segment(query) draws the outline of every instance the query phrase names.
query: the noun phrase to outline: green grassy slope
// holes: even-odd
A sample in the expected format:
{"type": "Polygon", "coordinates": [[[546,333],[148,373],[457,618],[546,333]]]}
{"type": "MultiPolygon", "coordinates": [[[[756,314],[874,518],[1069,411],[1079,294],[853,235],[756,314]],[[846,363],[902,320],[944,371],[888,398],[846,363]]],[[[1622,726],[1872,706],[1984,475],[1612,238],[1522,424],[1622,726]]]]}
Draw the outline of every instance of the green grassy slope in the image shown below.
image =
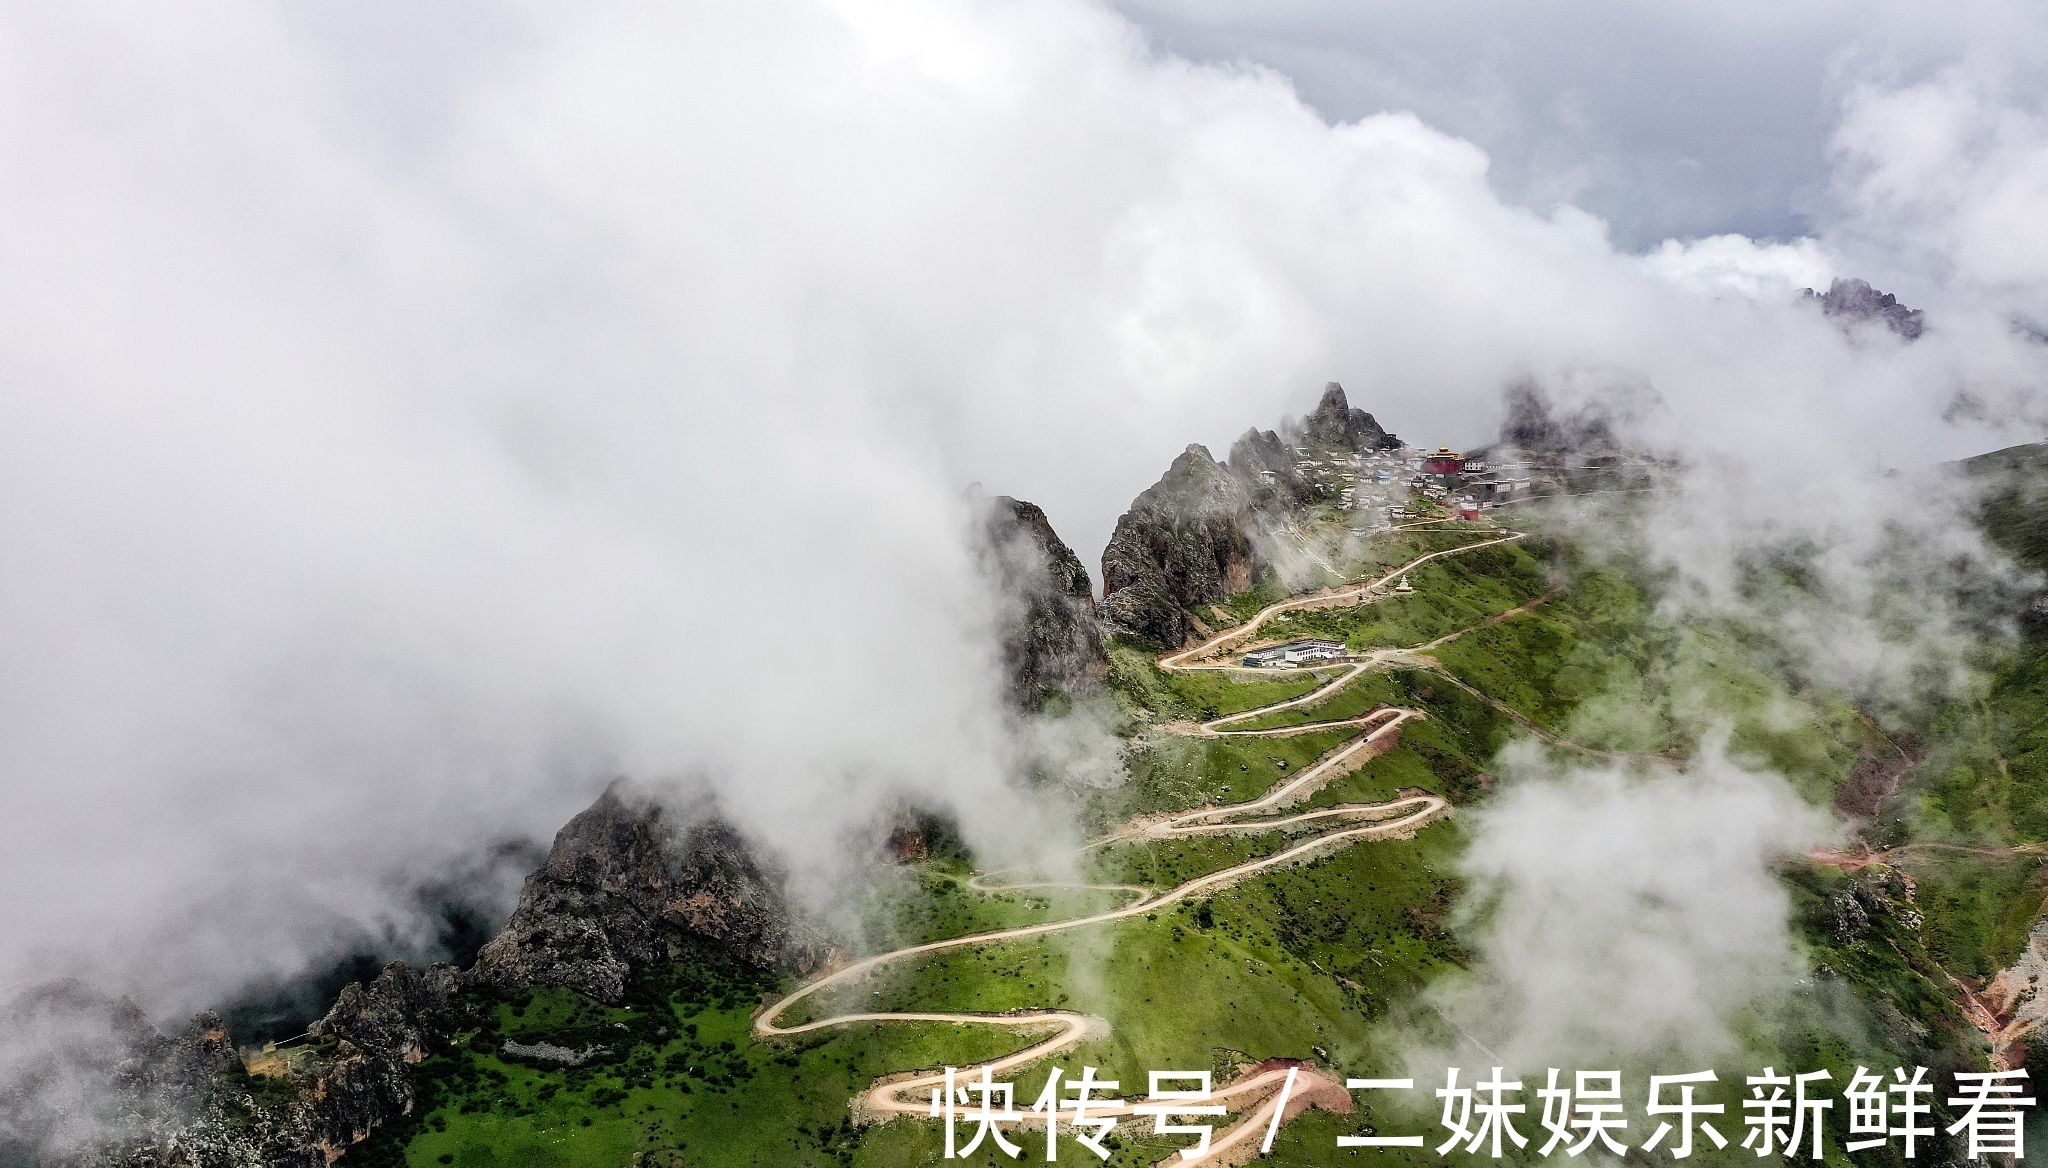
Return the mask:
{"type": "MultiPolygon", "coordinates": [[[[847,1103],[880,1074],[981,1060],[1021,1044],[993,1028],[863,1023],[784,1045],[753,1042],[747,1020],[763,996],[788,983],[697,952],[636,979],[630,1010],[610,1010],[561,991],[471,1003],[476,1029],[417,1069],[426,1093],[416,1115],[348,1152],[343,1164],[512,1165],[908,1166],[940,1162],[937,1128],[919,1120],[856,1128],[847,1103]],[[504,1039],[609,1048],[599,1062],[576,1070],[524,1065],[502,1054],[504,1039]]],[[[1408,839],[1361,844],[1139,917],[1068,933],[929,955],[807,1004],[813,1016],[845,1009],[995,1011],[1058,1005],[1110,1018],[1113,1034],[1058,1061],[1142,1085],[1146,1070],[1224,1068],[1240,1060],[1325,1054],[1340,1072],[1381,1075],[1399,1063],[1386,1022],[1414,1004],[1418,990],[1470,960],[1453,923],[1464,838],[1454,818],[1408,839]]],[[[1603,750],[1662,753],[1722,732],[1736,756],[1781,769],[1816,806],[1832,806],[1877,752],[1904,749],[1847,704],[1778,676],[1738,629],[1663,629],[1643,583],[1548,540],[1484,551],[1415,572],[1416,596],[1372,607],[1301,614],[1273,635],[1340,635],[1355,645],[1411,645],[1469,627],[1565,585],[1547,604],[1434,649],[1443,670],[1549,730],[1603,750]]],[[[1814,977],[1780,1014],[1744,1022],[1756,1066],[1981,1065],[1986,1047],[1962,1013],[1953,977],[1982,977],[2011,962],[2043,900],[2035,859],[1927,850],[1853,873],[1787,858],[1782,873],[1814,977]]],[[[1112,684],[1129,717],[1128,782],[1110,790],[1072,792],[1084,831],[1099,832],[1134,815],[1254,799],[1352,737],[1346,730],[1275,739],[1196,739],[1147,728],[1251,708],[1303,694],[1336,673],[1274,681],[1160,673],[1144,646],[1114,647],[1112,684]]],[[[1998,663],[1982,701],[1905,742],[1921,761],[1869,830],[1891,843],[1945,840],[2004,847],[2048,837],[2048,663],[2032,640],[1998,663]]],[[[1377,801],[1420,788],[1469,806],[1490,797],[1494,754],[1520,731],[1509,716],[1425,667],[1369,674],[1313,707],[1260,720],[1269,726],[1338,719],[1382,703],[1424,710],[1393,749],[1315,793],[1310,806],[1377,801]]],[[[1122,899],[1102,892],[978,893],[960,857],[939,855],[881,880],[853,934],[868,949],[1082,914],[1122,899]]],[[[1165,887],[1285,847],[1289,836],[1272,833],[1122,844],[1089,854],[1087,878],[1165,887]]],[[[1367,1110],[1345,1119],[1315,1112],[1284,1129],[1276,1159],[1294,1165],[1359,1163],[1334,1136],[1393,1119],[1367,1110]]],[[[1150,1164],[1178,1147],[1123,1125],[1112,1164],[1150,1164]]],[[[1365,554],[1396,563],[1449,541],[1401,534],[1365,554]]],[[[1374,1153],[1380,1163],[1437,1164],[1427,1151],[1374,1153]]],[[[1047,1069],[1017,1075],[1020,1098],[1034,1098],[1047,1069]]],[[[1242,617],[1272,597],[1239,598],[1242,617]]]]}
{"type": "MultiPolygon", "coordinates": [[[[2027,850],[2048,842],[2048,623],[2040,606],[2037,577],[2021,583],[2033,605],[2004,645],[1985,651],[1983,684],[1972,697],[1941,710],[1924,730],[1915,766],[1871,835],[1887,843],[1910,845],[1901,860],[1919,882],[1917,902],[1925,908],[1933,953],[1958,977],[1986,977],[2018,959],[2044,897],[2042,856],[2027,850]]],[[[1961,464],[1981,492],[1984,528],[2024,572],[2048,573],[2048,443],[1996,451],[1961,464]]]]}

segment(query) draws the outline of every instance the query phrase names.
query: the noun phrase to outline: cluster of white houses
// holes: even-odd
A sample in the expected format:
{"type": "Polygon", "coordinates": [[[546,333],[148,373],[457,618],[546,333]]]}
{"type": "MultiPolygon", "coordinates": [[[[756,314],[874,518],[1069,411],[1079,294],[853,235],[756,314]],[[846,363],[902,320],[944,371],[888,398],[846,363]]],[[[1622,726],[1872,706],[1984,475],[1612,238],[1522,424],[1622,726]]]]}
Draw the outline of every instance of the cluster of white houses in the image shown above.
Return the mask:
{"type": "Polygon", "coordinates": [[[1309,639],[1271,646],[1247,653],[1240,664],[1247,668],[1295,668],[1308,663],[1338,659],[1346,654],[1346,645],[1337,641],[1309,639]]]}
{"type": "MultiPolygon", "coordinates": [[[[1338,509],[1384,511],[1390,523],[1407,517],[1406,512],[1390,495],[1413,492],[1454,510],[1461,519],[1477,519],[1481,511],[1527,493],[1528,480],[1501,474],[1481,459],[1466,457],[1441,446],[1433,453],[1404,446],[1398,449],[1347,454],[1331,452],[1320,458],[1301,457],[1295,468],[1305,476],[1338,487],[1338,509]],[[1451,487],[1461,485],[1467,493],[1453,501],[1451,487]]],[[[1270,480],[1274,473],[1267,471],[1260,473],[1270,480]]]]}

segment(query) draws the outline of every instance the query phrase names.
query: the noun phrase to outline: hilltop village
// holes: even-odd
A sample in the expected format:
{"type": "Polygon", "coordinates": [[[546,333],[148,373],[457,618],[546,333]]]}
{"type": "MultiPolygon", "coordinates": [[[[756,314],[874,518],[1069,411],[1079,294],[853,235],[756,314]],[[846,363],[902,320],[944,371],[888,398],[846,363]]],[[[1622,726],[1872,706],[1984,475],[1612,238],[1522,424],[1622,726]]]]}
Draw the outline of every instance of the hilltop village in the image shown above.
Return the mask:
{"type": "MultiPolygon", "coordinates": [[[[1337,509],[1356,512],[1370,520],[1366,530],[1382,530],[1408,520],[1451,516],[1466,520],[1479,520],[1481,512],[1530,493],[1529,463],[1516,462],[1493,467],[1484,455],[1464,456],[1443,445],[1432,451],[1403,445],[1363,452],[1334,449],[1303,453],[1295,465],[1297,472],[1315,487],[1319,495],[1334,497],[1337,509]]],[[[1262,470],[1261,477],[1270,483],[1276,472],[1262,470]]]]}
{"type": "MultiPolygon", "coordinates": [[[[1341,384],[1329,383],[1307,417],[1286,419],[1276,430],[1249,429],[1232,444],[1227,459],[1217,462],[1202,445],[1190,445],[1121,518],[1103,555],[1101,619],[1105,632],[1164,650],[1193,648],[1238,625],[1260,606],[1287,596],[1357,588],[1370,537],[1493,524],[1495,509],[1562,494],[1641,490],[1655,481],[1660,460],[1617,443],[1604,414],[1553,416],[1549,402],[1534,390],[1509,395],[1509,413],[1498,442],[1470,452],[1408,444],[1349,402],[1341,384]]],[[[1293,669],[1347,659],[1342,647],[1311,640],[1247,646],[1239,667],[1293,669]]],[[[1398,577],[1373,585],[1375,594],[1408,595],[1414,588],[1398,577]]]]}
{"type": "Polygon", "coordinates": [[[1559,427],[1532,397],[1492,448],[1460,454],[1446,446],[1413,447],[1382,427],[1371,413],[1351,406],[1341,385],[1330,383],[1313,411],[1274,430],[1248,429],[1219,463],[1201,444],[1189,445],[1155,484],[1140,494],[1119,522],[1102,556],[1103,616],[1109,628],[1164,648],[1187,646],[1215,629],[1215,608],[1240,595],[1286,595],[1348,580],[1335,566],[1351,557],[1357,539],[1411,524],[1450,520],[1483,521],[1491,510],[1542,496],[1627,485],[1648,469],[1644,458],[1593,443],[1545,441],[1559,427]]]}
{"type": "MultiPolygon", "coordinates": [[[[1491,467],[1483,455],[1468,457],[1441,445],[1433,451],[1400,445],[1359,452],[1334,448],[1300,456],[1294,467],[1324,497],[1334,495],[1336,510],[1353,513],[1352,530],[1370,535],[1411,524],[1483,521],[1483,513],[1520,497],[1530,497],[1530,483],[1525,462],[1491,467]]],[[[1312,638],[1264,646],[1243,654],[1238,663],[1242,668],[1291,670],[1350,659],[1350,651],[1344,642],[1312,638]]],[[[1405,576],[1386,591],[1402,596],[1414,590],[1405,576]]],[[[1300,524],[1287,527],[1288,534],[1304,535],[1300,524]]],[[[1266,471],[1260,476],[1270,482],[1275,472],[1266,471]]]]}

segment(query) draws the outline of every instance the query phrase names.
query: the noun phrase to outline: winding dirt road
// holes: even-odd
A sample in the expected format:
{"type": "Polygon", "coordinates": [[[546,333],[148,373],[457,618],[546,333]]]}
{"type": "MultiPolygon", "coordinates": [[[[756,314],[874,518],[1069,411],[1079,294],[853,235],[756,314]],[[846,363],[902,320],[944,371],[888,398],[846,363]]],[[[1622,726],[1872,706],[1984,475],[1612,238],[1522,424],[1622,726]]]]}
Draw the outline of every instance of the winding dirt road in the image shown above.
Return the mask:
{"type": "MultiPolygon", "coordinates": [[[[1424,717],[1421,711],[1386,706],[1352,718],[1266,729],[1232,730],[1223,727],[1322,701],[1372,668],[1414,663],[1408,650],[1377,650],[1354,662],[1342,676],[1302,697],[1211,720],[1183,732],[1201,736],[1283,736],[1356,727],[1366,732],[1323,755],[1315,764],[1253,801],[1138,817],[1087,845],[1084,851],[1117,843],[1235,833],[1311,830],[1313,835],[1271,854],[1204,875],[1163,891],[1139,885],[1080,885],[1063,882],[991,884],[992,872],[970,879],[969,886],[984,892],[1052,888],[1129,893],[1123,906],[1081,917],[947,938],[872,956],[806,982],[756,1015],[753,1030],[762,1039],[782,1038],[864,1022],[901,1022],[1003,1027],[1040,1040],[1001,1058],[955,1070],[956,1081],[979,1077],[984,1066],[996,1077],[1110,1034],[1109,1020],[1078,1012],[1049,1009],[997,1014],[926,1012],[852,1012],[786,1025],[777,1022],[799,1004],[826,990],[852,984],[887,966],[950,950],[995,944],[1128,919],[1191,897],[1212,893],[1246,877],[1358,842],[1410,836],[1451,811],[1445,799],[1418,791],[1384,803],[1348,805],[1269,816],[1307,798],[1333,777],[1393,745],[1403,723],[1424,717]]],[[[1254,1145],[1313,1100],[1341,1109],[1349,1105],[1342,1081],[1305,1062],[1277,1060],[1214,1090],[1211,1101],[1221,1103],[1239,1118],[1213,1136],[1208,1152],[1193,1161],[1168,1156],[1173,1163],[1236,1164],[1254,1155],[1254,1145]],[[1291,1074],[1285,1113],[1275,1117],[1291,1074]]],[[[1248,635],[1274,616],[1293,609],[1382,600],[1389,582],[1429,561],[1523,538],[1523,532],[1423,555],[1370,584],[1271,604],[1251,620],[1192,649],[1160,658],[1164,672],[1242,668],[1225,663],[1201,663],[1198,659],[1248,635]]],[[[945,1081],[944,1071],[892,1075],[876,1082],[857,1100],[857,1111],[872,1118],[930,1114],[931,1100],[945,1081]]],[[[1113,1118],[1131,1115],[1143,1098],[1126,1096],[1090,1104],[1090,1114],[1113,1118]]]]}
{"type": "Polygon", "coordinates": [[[1378,579],[1352,587],[1291,598],[1269,605],[1243,624],[1227,630],[1192,648],[1161,657],[1157,663],[1163,671],[1218,670],[1243,668],[1226,662],[1204,662],[1200,660],[1246,637],[1272,618],[1286,612],[1321,607],[1333,607],[1378,601],[1388,595],[1389,583],[1432,561],[1526,538],[1524,532],[1509,532],[1501,537],[1426,554],[1396,568],[1378,579]]]}

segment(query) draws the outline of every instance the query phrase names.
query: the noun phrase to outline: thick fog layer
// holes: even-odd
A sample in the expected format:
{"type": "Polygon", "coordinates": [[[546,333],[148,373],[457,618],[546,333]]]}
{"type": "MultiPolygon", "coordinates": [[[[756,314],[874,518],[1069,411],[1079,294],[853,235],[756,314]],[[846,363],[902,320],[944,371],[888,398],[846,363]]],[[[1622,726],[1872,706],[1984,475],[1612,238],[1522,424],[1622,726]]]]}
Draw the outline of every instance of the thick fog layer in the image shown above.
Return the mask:
{"type": "Polygon", "coordinates": [[[84,971],[165,1011],[209,1002],[250,975],[290,971],[346,934],[421,930],[413,888],[469,870],[495,840],[545,838],[616,773],[715,784],[737,820],[793,857],[819,857],[899,792],[947,799],[982,847],[1059,837],[1058,810],[1012,792],[1021,747],[1000,709],[991,600],[967,544],[966,483],[1035,501],[1091,564],[1121,509],[1190,440],[1222,451],[1242,428],[1305,409],[1330,378],[1411,442],[1468,444],[1492,437],[1504,384],[1618,369],[1661,395],[1667,434],[1700,463],[1768,475],[1802,459],[1813,491],[1861,531],[1864,467],[1929,461],[2000,444],[2038,419],[2041,239],[1995,240],[2005,209],[2042,194],[2035,107],[1952,74],[1855,89],[1829,141],[1844,211],[1813,240],[1766,246],[1727,236],[1626,253],[1581,209],[1532,212],[1495,191],[1482,150],[1398,112],[1332,125],[1276,73],[1173,58],[1105,7],[1059,0],[1017,6],[771,2],[735,7],[461,5],[431,17],[390,6],[321,14],[253,1],[194,12],[115,2],[0,9],[0,378],[9,405],[0,428],[0,795],[0,875],[10,892],[0,979],[84,971]],[[1889,280],[1935,323],[1915,345],[1793,303],[1800,287],[1854,274],[1889,280]]]}

